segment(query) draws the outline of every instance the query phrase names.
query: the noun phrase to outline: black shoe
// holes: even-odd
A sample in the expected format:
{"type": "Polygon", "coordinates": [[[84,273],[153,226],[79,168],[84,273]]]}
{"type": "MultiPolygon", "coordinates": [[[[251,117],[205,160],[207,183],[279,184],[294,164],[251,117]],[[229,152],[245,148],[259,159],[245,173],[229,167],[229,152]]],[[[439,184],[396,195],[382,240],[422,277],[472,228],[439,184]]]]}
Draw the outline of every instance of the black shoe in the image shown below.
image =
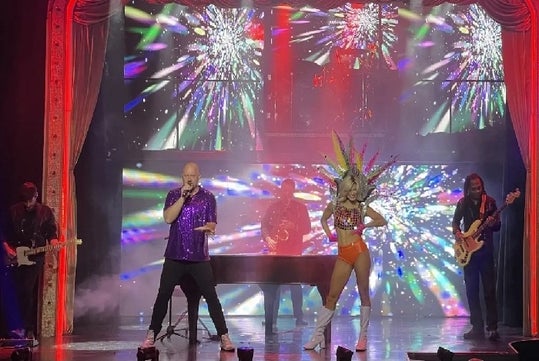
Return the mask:
{"type": "Polygon", "coordinates": [[[467,340],[472,340],[483,339],[484,337],[485,336],[483,331],[472,328],[471,330],[463,334],[463,338],[467,340]]]}
{"type": "Polygon", "coordinates": [[[500,336],[496,329],[492,331],[488,331],[488,339],[491,341],[496,341],[500,339],[500,336]]]}
{"type": "Polygon", "coordinates": [[[297,326],[303,326],[308,325],[308,322],[307,322],[302,319],[296,319],[295,324],[297,326]]]}

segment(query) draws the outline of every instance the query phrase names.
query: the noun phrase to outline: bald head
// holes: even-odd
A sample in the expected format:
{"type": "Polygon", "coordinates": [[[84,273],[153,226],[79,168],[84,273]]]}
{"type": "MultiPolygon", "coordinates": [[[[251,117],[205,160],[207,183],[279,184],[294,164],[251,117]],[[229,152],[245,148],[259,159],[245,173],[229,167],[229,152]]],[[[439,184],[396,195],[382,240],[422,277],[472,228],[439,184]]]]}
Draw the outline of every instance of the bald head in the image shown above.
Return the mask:
{"type": "Polygon", "coordinates": [[[200,178],[200,172],[199,168],[197,164],[193,162],[189,162],[187,163],[186,163],[183,169],[182,176],[182,181],[184,185],[188,185],[191,187],[190,188],[198,186],[200,178]]]}
{"type": "Polygon", "coordinates": [[[198,165],[194,162],[189,162],[187,163],[186,163],[183,169],[183,174],[190,173],[195,173],[198,175],[200,175],[200,171],[198,165]]]}

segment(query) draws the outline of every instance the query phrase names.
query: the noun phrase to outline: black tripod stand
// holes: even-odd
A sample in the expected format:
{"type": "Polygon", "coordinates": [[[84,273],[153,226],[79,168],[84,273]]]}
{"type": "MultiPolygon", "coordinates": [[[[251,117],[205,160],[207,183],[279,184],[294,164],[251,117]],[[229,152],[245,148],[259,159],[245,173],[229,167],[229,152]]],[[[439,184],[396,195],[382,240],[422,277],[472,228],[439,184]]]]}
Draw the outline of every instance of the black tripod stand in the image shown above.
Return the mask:
{"type": "MultiPolygon", "coordinates": [[[[157,340],[161,341],[165,338],[170,339],[171,335],[175,335],[186,338],[186,336],[176,332],[176,327],[178,323],[177,321],[173,326],[172,321],[172,296],[169,301],[168,316],[168,325],[164,334],[156,338],[156,342],[157,340]]],[[[184,311],[179,318],[183,319],[188,311],[184,311]]],[[[196,329],[195,331],[195,335],[194,337],[196,342],[196,329]]],[[[191,337],[191,332],[189,332],[189,336],[191,337]]]]}
{"type": "Polygon", "coordinates": [[[182,279],[180,286],[187,299],[187,310],[182,312],[174,324],[172,322],[172,296],[169,301],[168,318],[168,325],[164,334],[155,339],[161,341],[166,338],[170,339],[171,335],[175,335],[189,339],[189,344],[197,344],[201,342],[197,340],[198,323],[200,323],[204,331],[208,333],[208,338],[212,340],[219,340],[219,335],[212,335],[205,323],[199,318],[199,306],[201,295],[193,280],[187,279],[182,279]],[[189,328],[177,329],[178,325],[186,318],[187,315],[188,327],[189,328]],[[183,330],[185,334],[179,333],[183,330]]]}

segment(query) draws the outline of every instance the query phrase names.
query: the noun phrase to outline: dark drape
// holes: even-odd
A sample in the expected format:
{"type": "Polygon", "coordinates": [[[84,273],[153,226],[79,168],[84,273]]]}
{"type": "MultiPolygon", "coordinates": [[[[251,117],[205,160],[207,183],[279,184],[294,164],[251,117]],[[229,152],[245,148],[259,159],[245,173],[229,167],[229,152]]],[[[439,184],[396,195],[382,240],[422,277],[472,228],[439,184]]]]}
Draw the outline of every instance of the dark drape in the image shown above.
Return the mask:
{"type": "MultiPolygon", "coordinates": [[[[79,158],[94,112],[101,84],[108,32],[108,20],[110,16],[121,9],[120,2],[108,0],[78,0],[73,8],[72,39],[72,99],[70,120],[69,169],[69,197],[71,201],[66,203],[67,228],[65,232],[67,239],[73,239],[77,237],[77,218],[76,213],[77,207],[76,186],[74,170],[79,158]]],[[[66,265],[66,273],[58,276],[64,277],[67,285],[66,298],[64,303],[66,319],[62,329],[63,333],[71,333],[73,329],[75,274],[77,259],[77,247],[70,247],[65,254],[65,259],[59,260],[66,265]]]]}

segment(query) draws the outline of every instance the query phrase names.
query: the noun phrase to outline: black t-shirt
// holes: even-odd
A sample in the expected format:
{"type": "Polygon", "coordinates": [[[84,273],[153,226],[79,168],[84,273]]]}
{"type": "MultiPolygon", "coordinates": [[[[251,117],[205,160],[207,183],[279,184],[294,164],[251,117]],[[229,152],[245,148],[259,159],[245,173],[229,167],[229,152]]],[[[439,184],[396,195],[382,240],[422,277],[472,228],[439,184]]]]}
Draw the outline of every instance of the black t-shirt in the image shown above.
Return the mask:
{"type": "MultiPolygon", "coordinates": [[[[52,239],[57,238],[57,227],[55,218],[53,212],[48,206],[38,203],[30,209],[26,209],[25,203],[21,202],[14,205],[10,208],[10,216],[7,228],[6,240],[9,246],[14,249],[18,247],[26,247],[33,248],[45,246],[52,239]]],[[[44,257],[44,253],[39,253],[28,258],[38,262],[42,261],[44,257]]]]}

